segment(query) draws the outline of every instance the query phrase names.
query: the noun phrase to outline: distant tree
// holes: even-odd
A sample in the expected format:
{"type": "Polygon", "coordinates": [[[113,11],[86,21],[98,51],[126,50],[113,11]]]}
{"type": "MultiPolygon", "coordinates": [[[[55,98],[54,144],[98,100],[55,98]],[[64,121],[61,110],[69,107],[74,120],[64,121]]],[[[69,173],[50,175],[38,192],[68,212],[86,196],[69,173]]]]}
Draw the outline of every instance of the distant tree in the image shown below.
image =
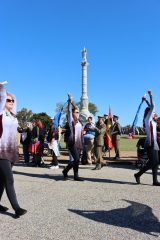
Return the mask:
{"type": "Polygon", "coordinates": [[[51,117],[44,112],[41,113],[34,113],[31,118],[31,121],[34,120],[40,119],[41,120],[43,124],[47,131],[49,128],[51,120],[50,119],[51,117]]]}
{"type": "MultiPolygon", "coordinates": [[[[63,102],[58,102],[56,105],[56,110],[54,111],[59,112],[60,112],[63,106],[64,108],[62,114],[62,119],[61,123],[62,121],[62,126],[64,125],[66,121],[67,107],[68,107],[66,102],[65,106],[63,102]]],[[[95,116],[98,111],[97,106],[93,103],[90,102],[88,106],[89,111],[95,116]]],[[[80,102],[74,101],[73,102],[74,105],[79,107],[80,109],[80,102]]]]}
{"type": "MultiPolygon", "coordinates": [[[[89,111],[95,116],[98,111],[97,106],[93,103],[90,102],[88,106],[89,111]]],[[[63,106],[64,108],[64,113],[68,112],[67,111],[67,105],[66,103],[65,107],[63,102],[58,102],[56,105],[56,112],[62,111],[61,110],[63,106]]],[[[72,103],[80,108],[80,102],[75,102],[77,101],[74,102],[72,103]]]]}
{"type": "Polygon", "coordinates": [[[130,127],[131,129],[131,125],[127,124],[129,125],[127,125],[122,128],[123,134],[128,134],[129,132],[130,127]]]}
{"type": "Polygon", "coordinates": [[[97,106],[93,103],[89,102],[88,108],[91,113],[95,116],[98,111],[98,110],[97,106]]]}
{"type": "Polygon", "coordinates": [[[27,123],[28,122],[29,122],[33,114],[32,111],[25,108],[22,108],[21,110],[17,112],[17,117],[19,124],[21,127],[25,127],[27,123]]]}
{"type": "MultiPolygon", "coordinates": [[[[66,104],[62,102],[58,102],[56,105],[56,110],[55,110],[57,113],[61,111],[62,107],[63,109],[61,119],[61,125],[64,126],[66,122],[66,115],[68,111],[68,105],[66,101],[66,104]]],[[[79,107],[80,107],[80,103],[78,102],[73,101],[73,104],[79,107]]]]}
{"type": "Polygon", "coordinates": [[[57,104],[56,102],[56,107],[55,111],[58,112],[60,112],[62,108],[63,107],[64,107],[64,111],[67,111],[67,103],[65,107],[63,102],[58,102],[57,104]]]}
{"type": "MultiPolygon", "coordinates": [[[[56,105],[56,110],[54,111],[59,112],[60,112],[63,107],[63,111],[62,114],[66,114],[68,110],[67,107],[68,109],[68,105],[66,101],[66,103],[60,102],[59,101],[56,105]]],[[[80,109],[80,102],[77,102],[73,101],[73,105],[78,106],[80,109]]]]}

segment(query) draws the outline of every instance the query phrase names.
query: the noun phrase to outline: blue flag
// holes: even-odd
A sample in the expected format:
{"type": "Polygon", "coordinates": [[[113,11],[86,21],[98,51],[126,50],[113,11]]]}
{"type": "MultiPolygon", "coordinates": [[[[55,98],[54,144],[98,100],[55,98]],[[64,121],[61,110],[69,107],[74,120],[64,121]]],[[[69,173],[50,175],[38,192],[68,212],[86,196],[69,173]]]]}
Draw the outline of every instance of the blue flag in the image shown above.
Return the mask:
{"type": "Polygon", "coordinates": [[[139,106],[135,116],[134,120],[130,129],[129,130],[129,137],[132,138],[135,132],[135,130],[138,120],[139,113],[143,102],[143,98],[139,106]]]}
{"type": "Polygon", "coordinates": [[[66,102],[61,109],[60,112],[57,113],[54,117],[54,127],[57,129],[59,125],[61,117],[64,107],[65,106],[67,102],[66,102]]]}
{"type": "Polygon", "coordinates": [[[62,112],[58,112],[54,117],[54,127],[57,128],[58,128],[61,116],[62,112]]]}

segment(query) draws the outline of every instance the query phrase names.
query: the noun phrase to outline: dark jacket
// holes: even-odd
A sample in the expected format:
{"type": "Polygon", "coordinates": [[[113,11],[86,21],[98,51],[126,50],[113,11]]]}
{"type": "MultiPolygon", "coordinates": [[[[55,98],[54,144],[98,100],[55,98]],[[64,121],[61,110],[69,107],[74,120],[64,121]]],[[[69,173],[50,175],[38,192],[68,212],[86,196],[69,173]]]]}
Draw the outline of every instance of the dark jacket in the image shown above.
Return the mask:
{"type": "Polygon", "coordinates": [[[18,132],[21,133],[20,143],[25,145],[29,145],[31,141],[31,130],[28,128],[18,128],[18,132]],[[24,140],[23,135],[25,133],[26,133],[26,137],[24,140]]]}
{"type": "Polygon", "coordinates": [[[48,130],[47,141],[48,142],[50,143],[54,137],[56,141],[57,139],[58,141],[58,133],[57,129],[50,127],[49,132],[48,130]]]}
{"type": "Polygon", "coordinates": [[[118,139],[116,140],[120,139],[121,131],[121,127],[119,123],[117,122],[113,124],[112,129],[112,138],[116,139],[114,138],[118,139]]]}
{"type": "Polygon", "coordinates": [[[39,141],[44,142],[45,136],[46,131],[45,130],[44,128],[40,128],[36,126],[32,129],[31,134],[31,139],[37,139],[39,141]]]}

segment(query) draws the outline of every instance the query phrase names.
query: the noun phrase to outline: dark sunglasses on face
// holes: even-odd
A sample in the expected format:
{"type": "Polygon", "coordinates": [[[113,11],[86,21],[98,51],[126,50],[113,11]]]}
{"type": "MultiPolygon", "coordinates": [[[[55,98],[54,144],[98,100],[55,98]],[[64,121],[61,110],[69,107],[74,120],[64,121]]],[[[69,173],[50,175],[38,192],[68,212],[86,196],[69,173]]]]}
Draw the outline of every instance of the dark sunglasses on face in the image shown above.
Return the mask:
{"type": "Polygon", "coordinates": [[[73,113],[80,113],[76,111],[76,112],[73,113]]]}
{"type": "Polygon", "coordinates": [[[9,102],[10,104],[10,102],[14,103],[14,99],[6,99],[6,102],[9,102]]]}

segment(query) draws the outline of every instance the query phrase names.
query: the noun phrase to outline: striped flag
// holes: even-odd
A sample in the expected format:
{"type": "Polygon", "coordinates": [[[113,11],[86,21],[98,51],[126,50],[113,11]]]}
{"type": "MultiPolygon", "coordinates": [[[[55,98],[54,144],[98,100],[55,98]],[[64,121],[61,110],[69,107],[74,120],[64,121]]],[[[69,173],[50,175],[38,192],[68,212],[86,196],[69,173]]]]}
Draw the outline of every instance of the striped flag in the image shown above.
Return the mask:
{"type": "Polygon", "coordinates": [[[112,141],[112,137],[110,129],[111,129],[112,125],[112,115],[110,105],[109,108],[108,118],[107,125],[107,131],[104,139],[105,143],[108,148],[108,149],[112,149],[113,146],[112,141]]]}

